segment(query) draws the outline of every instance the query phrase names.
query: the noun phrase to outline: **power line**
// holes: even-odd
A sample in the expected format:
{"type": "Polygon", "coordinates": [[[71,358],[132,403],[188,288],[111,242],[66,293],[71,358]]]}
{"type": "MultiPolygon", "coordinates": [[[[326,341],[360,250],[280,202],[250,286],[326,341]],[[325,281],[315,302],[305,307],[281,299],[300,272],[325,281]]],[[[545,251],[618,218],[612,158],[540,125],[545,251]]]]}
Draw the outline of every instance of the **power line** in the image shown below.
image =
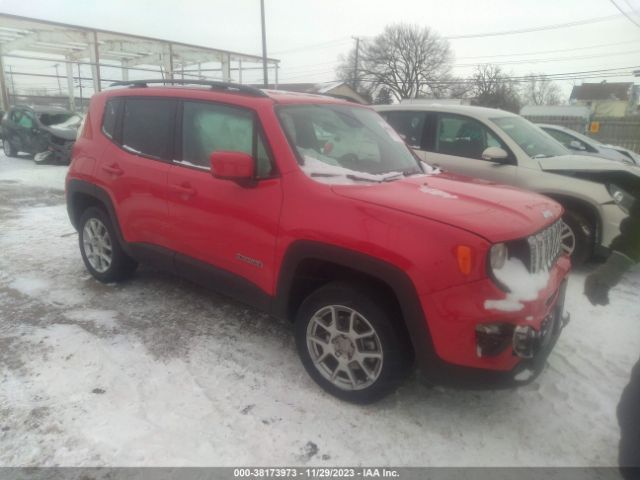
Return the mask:
{"type": "MultiPolygon", "coordinates": [[[[633,75],[633,70],[640,68],[640,66],[630,66],[626,67],[620,67],[570,72],[547,74],[538,74],[534,75],[536,79],[563,80],[574,80],[594,78],[602,78],[628,76],[633,75]]],[[[531,75],[524,75],[516,76],[512,75],[503,77],[503,81],[520,81],[524,82],[529,81],[531,75]]],[[[456,80],[445,80],[431,83],[438,84],[455,84],[468,83],[473,81],[473,79],[460,79],[456,80]]],[[[331,80],[313,83],[320,84],[325,84],[342,81],[340,78],[331,80]]],[[[295,77],[290,77],[279,82],[286,83],[295,77]]],[[[332,71],[326,71],[325,73],[332,73],[332,71]]]]}
{"type": "Polygon", "coordinates": [[[611,3],[615,6],[617,10],[621,12],[627,19],[640,28],[640,23],[638,23],[625,11],[614,1],[616,0],[610,0],[611,3]]]}
{"type": "Polygon", "coordinates": [[[477,65],[489,63],[501,65],[519,64],[536,63],[544,63],[569,60],[580,60],[598,58],[614,56],[634,54],[640,53],[640,50],[631,50],[633,51],[628,51],[612,53],[599,54],[595,55],[579,56],[548,58],[527,59],[498,62],[485,62],[461,64],[454,64],[453,67],[458,67],[477,66],[477,65]]]}
{"type": "Polygon", "coordinates": [[[512,57],[543,54],[565,52],[577,51],[616,46],[628,44],[636,44],[639,42],[636,40],[630,40],[632,41],[619,42],[607,44],[595,45],[584,47],[580,47],[568,49],[560,49],[532,52],[526,52],[506,54],[490,55],[479,56],[459,57],[456,59],[461,60],[470,60],[482,58],[489,58],[512,57]]]}
{"type": "Polygon", "coordinates": [[[308,50],[320,48],[327,48],[331,46],[336,46],[347,42],[351,40],[350,37],[342,37],[342,38],[316,44],[308,45],[294,48],[280,51],[272,52],[272,55],[279,55],[285,53],[289,53],[304,50],[308,50]]]}
{"type": "Polygon", "coordinates": [[[461,39],[478,38],[485,37],[511,35],[549,30],[572,27],[609,21],[621,17],[618,15],[610,15],[612,16],[601,17],[559,24],[548,25],[523,29],[494,32],[489,32],[472,34],[449,36],[443,37],[448,40],[461,39]]]}

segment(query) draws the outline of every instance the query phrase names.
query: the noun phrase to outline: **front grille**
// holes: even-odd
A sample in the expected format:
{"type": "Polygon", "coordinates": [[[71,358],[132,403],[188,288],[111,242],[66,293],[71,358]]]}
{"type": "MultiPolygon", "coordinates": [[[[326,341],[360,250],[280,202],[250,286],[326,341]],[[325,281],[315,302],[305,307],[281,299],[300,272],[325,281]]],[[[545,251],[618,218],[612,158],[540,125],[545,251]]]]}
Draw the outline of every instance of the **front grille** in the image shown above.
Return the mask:
{"type": "Polygon", "coordinates": [[[550,269],[556,262],[562,251],[561,233],[562,231],[562,221],[560,220],[536,234],[529,236],[527,240],[529,247],[530,257],[529,268],[532,273],[536,273],[542,271],[550,269]]]}

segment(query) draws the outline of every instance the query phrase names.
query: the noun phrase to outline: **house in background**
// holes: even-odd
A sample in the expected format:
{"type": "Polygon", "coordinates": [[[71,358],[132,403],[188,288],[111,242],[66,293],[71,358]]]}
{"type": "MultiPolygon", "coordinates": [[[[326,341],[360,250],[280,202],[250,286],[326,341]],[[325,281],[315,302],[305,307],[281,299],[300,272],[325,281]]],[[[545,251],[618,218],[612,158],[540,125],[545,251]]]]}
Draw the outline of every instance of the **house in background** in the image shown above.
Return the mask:
{"type": "Polygon", "coordinates": [[[589,107],[593,116],[604,117],[622,117],[640,114],[639,102],[640,94],[640,85],[635,85],[631,82],[608,82],[604,81],[600,83],[584,83],[581,85],[573,87],[570,97],[570,104],[589,107]]]}
{"type": "MultiPolygon", "coordinates": [[[[273,90],[279,90],[304,93],[328,95],[343,98],[347,98],[362,104],[368,104],[367,100],[356,92],[347,82],[332,82],[330,83],[321,83],[317,84],[311,83],[280,83],[276,85],[271,84],[266,88],[273,90]]],[[[257,87],[261,89],[262,85],[255,85],[257,87]]]]}

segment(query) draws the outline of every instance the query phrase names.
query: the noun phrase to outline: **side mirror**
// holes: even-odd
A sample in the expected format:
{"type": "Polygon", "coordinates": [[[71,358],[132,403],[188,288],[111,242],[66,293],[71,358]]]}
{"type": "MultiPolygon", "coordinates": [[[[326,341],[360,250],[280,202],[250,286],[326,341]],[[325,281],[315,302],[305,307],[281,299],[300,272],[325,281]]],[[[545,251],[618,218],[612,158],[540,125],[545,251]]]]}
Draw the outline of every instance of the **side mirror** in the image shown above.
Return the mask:
{"type": "Polygon", "coordinates": [[[240,185],[245,186],[249,186],[254,183],[255,167],[255,162],[253,157],[247,153],[234,151],[214,151],[210,157],[211,173],[216,178],[234,181],[240,185]]]}
{"type": "Polygon", "coordinates": [[[571,140],[573,141],[570,141],[568,146],[569,148],[574,150],[583,151],[586,149],[582,143],[576,140],[571,140]]]}
{"type": "Polygon", "coordinates": [[[483,151],[482,155],[482,159],[495,162],[502,163],[508,158],[508,153],[503,149],[499,147],[489,147],[483,151]]]}

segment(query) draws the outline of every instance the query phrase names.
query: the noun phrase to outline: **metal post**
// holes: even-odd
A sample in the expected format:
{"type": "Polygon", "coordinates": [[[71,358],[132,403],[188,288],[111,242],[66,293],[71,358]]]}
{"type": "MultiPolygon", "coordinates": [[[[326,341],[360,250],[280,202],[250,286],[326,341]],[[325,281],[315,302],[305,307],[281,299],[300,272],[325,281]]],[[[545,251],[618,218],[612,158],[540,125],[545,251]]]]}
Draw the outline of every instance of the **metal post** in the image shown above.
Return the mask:
{"type": "Polygon", "coordinates": [[[69,100],[69,110],[76,112],[75,98],[74,83],[73,76],[72,63],[68,61],[65,63],[67,78],[67,84],[69,100]]]}
{"type": "Polygon", "coordinates": [[[0,95],[2,103],[2,107],[4,111],[8,110],[10,105],[9,104],[9,99],[8,95],[5,75],[4,66],[3,56],[0,51],[0,95]]]}
{"type": "Polygon", "coordinates": [[[169,54],[168,71],[168,77],[169,79],[173,79],[173,71],[174,67],[173,62],[173,50],[172,45],[170,42],[168,45],[169,54]]]}
{"type": "Polygon", "coordinates": [[[231,80],[230,75],[230,55],[225,53],[224,52],[221,56],[221,61],[222,79],[224,82],[228,82],[231,80]]]}
{"type": "Polygon", "coordinates": [[[129,79],[129,70],[127,67],[126,61],[122,60],[121,63],[122,80],[124,81],[128,81],[129,79]]]}
{"type": "Polygon", "coordinates": [[[62,96],[62,90],[59,73],[59,64],[55,64],[54,66],[56,73],[56,79],[57,79],[59,95],[62,96]]]}
{"type": "Polygon", "coordinates": [[[93,49],[94,53],[93,55],[95,64],[94,77],[94,92],[101,92],[101,77],[100,66],[99,47],[97,33],[96,31],[93,31],[93,49]]]}
{"type": "Polygon", "coordinates": [[[278,88],[278,80],[279,64],[277,61],[275,64],[275,80],[274,89],[277,90],[278,88]]]}
{"type": "Polygon", "coordinates": [[[242,59],[240,58],[238,62],[238,81],[241,85],[242,83],[242,59]]]}
{"type": "Polygon", "coordinates": [[[15,86],[13,72],[11,64],[9,67],[9,75],[11,88],[10,90],[12,95],[15,97],[16,93],[16,89],[15,86]]]}
{"type": "Polygon", "coordinates": [[[266,36],[265,17],[264,0],[260,0],[261,8],[261,15],[262,37],[262,43],[263,75],[263,79],[264,87],[268,89],[268,76],[267,55],[266,36]]]}
{"type": "Polygon", "coordinates": [[[77,64],[78,76],[79,89],[80,99],[80,111],[82,112],[84,111],[83,100],[82,79],[80,65],[80,63],[77,64]]]}

